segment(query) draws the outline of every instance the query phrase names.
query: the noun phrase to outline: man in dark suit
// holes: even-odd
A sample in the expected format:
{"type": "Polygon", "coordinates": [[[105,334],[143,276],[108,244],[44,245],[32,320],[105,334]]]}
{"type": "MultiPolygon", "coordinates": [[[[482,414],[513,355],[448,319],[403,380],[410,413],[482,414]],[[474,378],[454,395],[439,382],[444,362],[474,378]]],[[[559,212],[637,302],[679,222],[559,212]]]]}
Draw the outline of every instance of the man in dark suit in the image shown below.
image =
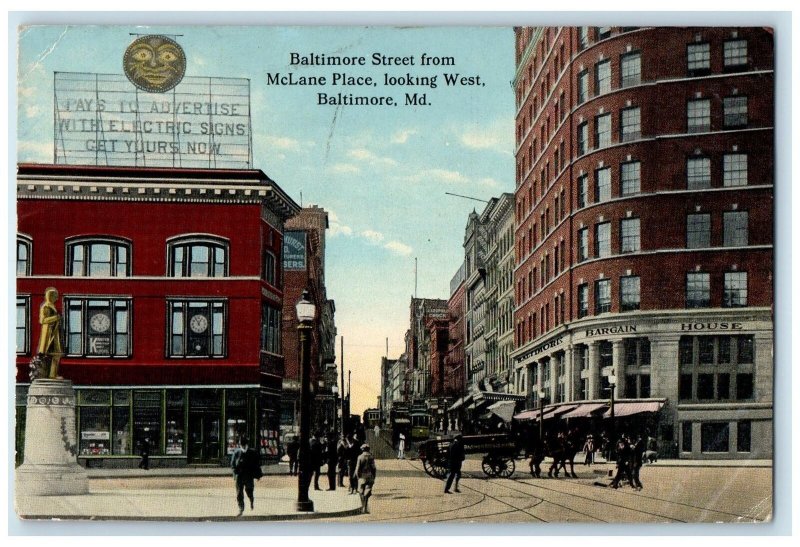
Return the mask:
{"type": "Polygon", "coordinates": [[[245,492],[250,501],[251,510],[254,510],[254,479],[260,479],[262,475],[258,454],[254,449],[249,446],[249,441],[247,437],[240,438],[240,446],[234,450],[231,459],[231,467],[233,471],[236,485],[237,501],[239,509],[237,516],[242,516],[245,507],[244,500],[245,492]]]}
{"type": "Polygon", "coordinates": [[[314,490],[321,490],[319,485],[320,469],[323,462],[323,447],[319,438],[321,433],[315,432],[310,442],[310,455],[311,465],[314,475],[314,490]]]}
{"type": "Polygon", "coordinates": [[[448,454],[449,468],[449,472],[444,491],[446,494],[450,494],[450,488],[455,480],[455,485],[454,492],[460,492],[458,485],[461,475],[461,471],[462,463],[465,458],[465,452],[462,435],[457,435],[450,446],[448,454]]]}

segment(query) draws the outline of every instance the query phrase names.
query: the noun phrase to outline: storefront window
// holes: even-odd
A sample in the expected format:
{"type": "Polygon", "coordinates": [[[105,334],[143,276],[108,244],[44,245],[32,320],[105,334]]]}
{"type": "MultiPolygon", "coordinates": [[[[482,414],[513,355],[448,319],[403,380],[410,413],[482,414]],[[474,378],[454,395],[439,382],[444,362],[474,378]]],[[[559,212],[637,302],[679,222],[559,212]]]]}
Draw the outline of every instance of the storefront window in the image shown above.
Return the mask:
{"type": "Polygon", "coordinates": [[[728,452],[729,448],[729,424],[726,422],[707,422],[701,424],[701,452],[728,452]]]}
{"type": "Polygon", "coordinates": [[[681,422],[682,437],[681,452],[692,452],[692,422],[681,422]]]}
{"type": "Polygon", "coordinates": [[[81,455],[107,455],[111,454],[109,408],[107,407],[82,406],[80,409],[80,432],[79,451],[81,455]]]}
{"type": "Polygon", "coordinates": [[[185,445],[185,399],[183,390],[166,390],[166,436],[165,455],[182,455],[186,454],[185,445]]]}
{"type": "Polygon", "coordinates": [[[737,422],[737,452],[751,452],[751,420],[744,420],[737,422]]]}
{"type": "Polygon", "coordinates": [[[133,433],[134,449],[139,454],[145,446],[149,445],[149,455],[161,454],[160,440],[161,436],[161,391],[135,391],[133,405],[133,433]]]}
{"type": "Polygon", "coordinates": [[[130,455],[133,453],[131,445],[131,432],[130,408],[131,394],[130,390],[115,390],[113,393],[113,403],[112,414],[113,454],[118,455],[130,455]]]}
{"type": "Polygon", "coordinates": [[[227,390],[226,395],[226,442],[227,454],[232,454],[235,449],[238,445],[240,437],[248,435],[247,418],[247,392],[244,390],[227,390]]]}

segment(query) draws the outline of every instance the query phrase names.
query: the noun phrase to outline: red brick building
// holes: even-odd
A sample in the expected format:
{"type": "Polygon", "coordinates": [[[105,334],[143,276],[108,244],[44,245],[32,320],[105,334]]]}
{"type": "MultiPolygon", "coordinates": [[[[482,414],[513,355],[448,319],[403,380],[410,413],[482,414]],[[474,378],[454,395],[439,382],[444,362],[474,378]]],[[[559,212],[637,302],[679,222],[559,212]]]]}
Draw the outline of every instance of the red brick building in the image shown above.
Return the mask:
{"type": "Polygon", "coordinates": [[[463,396],[466,392],[466,383],[465,360],[464,341],[466,329],[464,322],[465,314],[465,271],[463,263],[450,282],[450,296],[448,300],[449,326],[449,347],[445,362],[445,391],[448,397],[455,398],[463,396]]]}
{"type": "MultiPolygon", "coordinates": [[[[623,402],[650,401],[651,406],[619,406],[620,413],[662,406],[658,435],[663,445],[684,457],[770,457],[772,449],[773,153],[773,41],[771,31],[759,28],[539,27],[516,29],[517,149],[515,311],[515,363],[531,405],[537,406],[540,391],[551,404],[606,400],[612,388],[623,402]]],[[[576,417],[589,407],[572,405],[576,417]]]]}
{"type": "Polygon", "coordinates": [[[279,397],[284,366],[280,327],[283,278],[280,263],[284,221],[299,211],[297,204],[260,170],[232,170],[102,167],[20,164],[17,179],[17,429],[18,447],[24,434],[28,367],[39,335],[38,312],[46,287],[54,286],[61,293],[57,306],[64,316],[65,352],[59,372],[77,388],[78,455],[88,466],[134,466],[143,441],[149,441],[153,466],[226,462],[239,435],[246,434],[257,441],[263,457],[277,456],[279,397]]]}
{"type": "Polygon", "coordinates": [[[283,382],[281,425],[284,432],[299,427],[300,366],[298,327],[295,304],[300,300],[303,290],[307,290],[317,309],[317,317],[313,323],[311,347],[311,382],[314,399],[314,416],[312,427],[316,430],[332,428],[336,409],[331,387],[337,384],[335,357],[335,348],[334,301],[327,298],[325,282],[325,231],[328,227],[328,216],[324,209],[313,205],[302,209],[286,223],[283,251],[283,268],[285,273],[282,335],[286,367],[283,382]]]}

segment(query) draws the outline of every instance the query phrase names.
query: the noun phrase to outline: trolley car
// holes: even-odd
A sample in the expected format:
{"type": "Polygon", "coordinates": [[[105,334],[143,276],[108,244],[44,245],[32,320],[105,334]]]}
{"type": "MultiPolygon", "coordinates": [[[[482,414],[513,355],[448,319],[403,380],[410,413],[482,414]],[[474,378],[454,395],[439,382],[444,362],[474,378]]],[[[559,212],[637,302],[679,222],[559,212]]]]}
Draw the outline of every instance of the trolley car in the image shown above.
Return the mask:
{"type": "MultiPolygon", "coordinates": [[[[509,434],[489,434],[479,435],[463,436],[465,454],[484,454],[482,461],[482,470],[489,477],[511,478],[515,471],[515,459],[518,449],[513,436],[509,434]]],[[[437,439],[421,443],[419,447],[419,457],[427,474],[432,477],[441,479],[445,478],[448,472],[448,454],[452,439],[437,439]]]]}

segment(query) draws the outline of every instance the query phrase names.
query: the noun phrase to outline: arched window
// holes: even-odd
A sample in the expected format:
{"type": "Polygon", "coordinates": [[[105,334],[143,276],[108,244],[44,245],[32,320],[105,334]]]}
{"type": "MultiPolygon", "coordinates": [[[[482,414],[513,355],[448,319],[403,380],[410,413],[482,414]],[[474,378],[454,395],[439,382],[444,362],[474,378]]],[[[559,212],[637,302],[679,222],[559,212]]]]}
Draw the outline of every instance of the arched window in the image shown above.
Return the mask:
{"type": "Polygon", "coordinates": [[[228,275],[228,242],[220,238],[194,236],[192,237],[182,237],[168,242],[168,275],[172,277],[224,277],[228,275]]]}
{"type": "Polygon", "coordinates": [[[32,241],[30,237],[23,235],[17,235],[17,251],[16,272],[18,276],[27,276],[31,274],[32,241]]]}
{"type": "Polygon", "coordinates": [[[69,241],[67,245],[67,275],[72,276],[103,277],[125,277],[130,276],[130,242],[125,240],[103,237],[95,237],[69,241]]]}

